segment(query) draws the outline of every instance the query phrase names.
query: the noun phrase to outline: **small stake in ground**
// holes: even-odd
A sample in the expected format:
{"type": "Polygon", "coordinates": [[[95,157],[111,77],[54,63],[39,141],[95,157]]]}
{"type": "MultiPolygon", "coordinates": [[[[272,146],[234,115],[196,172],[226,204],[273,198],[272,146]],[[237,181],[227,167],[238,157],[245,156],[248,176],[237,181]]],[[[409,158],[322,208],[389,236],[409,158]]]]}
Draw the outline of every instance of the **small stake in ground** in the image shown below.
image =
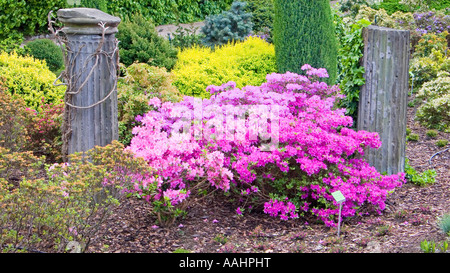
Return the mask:
{"type": "Polygon", "coordinates": [[[338,238],[340,235],[341,217],[342,204],[346,199],[340,191],[336,191],[336,192],[331,193],[335,200],[339,205],[339,214],[338,231],[338,238]]]}

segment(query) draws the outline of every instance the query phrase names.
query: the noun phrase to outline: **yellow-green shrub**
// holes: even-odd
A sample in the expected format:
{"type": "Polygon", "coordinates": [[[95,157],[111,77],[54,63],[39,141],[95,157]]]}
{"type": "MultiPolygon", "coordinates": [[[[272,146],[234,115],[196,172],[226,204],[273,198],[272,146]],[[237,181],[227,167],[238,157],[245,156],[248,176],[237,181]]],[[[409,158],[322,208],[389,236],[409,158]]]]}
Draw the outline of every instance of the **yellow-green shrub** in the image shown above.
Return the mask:
{"type": "Polygon", "coordinates": [[[433,49],[431,49],[432,53],[430,55],[423,57],[416,57],[411,60],[409,70],[413,77],[414,82],[414,86],[418,87],[427,82],[436,79],[439,72],[444,71],[450,72],[450,59],[444,56],[444,52],[433,49]]]}
{"type": "Polygon", "coordinates": [[[435,128],[443,131],[450,129],[450,73],[444,71],[439,73],[436,79],[425,83],[419,91],[416,98],[422,99],[424,102],[418,109],[416,116],[420,123],[429,128],[435,128]]]}
{"type": "Polygon", "coordinates": [[[257,37],[249,37],[245,41],[232,44],[231,43],[215,49],[214,51],[208,48],[197,46],[179,52],[178,60],[172,72],[175,78],[174,83],[182,94],[197,97],[209,98],[210,94],[205,89],[210,85],[220,85],[229,81],[234,81],[239,89],[247,85],[260,85],[265,81],[266,75],[276,71],[275,56],[274,46],[257,37]]]}
{"type": "Polygon", "coordinates": [[[55,86],[56,75],[50,71],[48,67],[44,61],[34,59],[33,57],[21,56],[14,52],[9,54],[4,52],[0,53],[0,74],[4,79],[4,84],[12,95],[23,98],[27,106],[36,110],[43,103],[52,103],[60,101],[64,96],[65,86],[55,86]]]}

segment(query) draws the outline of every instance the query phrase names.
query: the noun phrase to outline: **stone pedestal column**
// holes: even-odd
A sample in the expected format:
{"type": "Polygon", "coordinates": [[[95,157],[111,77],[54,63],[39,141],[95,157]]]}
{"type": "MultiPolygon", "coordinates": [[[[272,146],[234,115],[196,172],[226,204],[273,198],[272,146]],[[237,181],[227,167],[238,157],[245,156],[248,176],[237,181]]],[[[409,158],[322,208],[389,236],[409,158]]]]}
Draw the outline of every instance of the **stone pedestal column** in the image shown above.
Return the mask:
{"type": "Polygon", "coordinates": [[[71,154],[77,152],[84,152],[96,146],[104,146],[118,139],[117,83],[118,69],[118,45],[115,35],[120,19],[95,9],[83,8],[74,8],[72,9],[62,9],[57,12],[58,18],[64,25],[61,31],[65,39],[66,62],[65,79],[68,88],[66,94],[65,125],[63,129],[64,154],[71,154]]]}

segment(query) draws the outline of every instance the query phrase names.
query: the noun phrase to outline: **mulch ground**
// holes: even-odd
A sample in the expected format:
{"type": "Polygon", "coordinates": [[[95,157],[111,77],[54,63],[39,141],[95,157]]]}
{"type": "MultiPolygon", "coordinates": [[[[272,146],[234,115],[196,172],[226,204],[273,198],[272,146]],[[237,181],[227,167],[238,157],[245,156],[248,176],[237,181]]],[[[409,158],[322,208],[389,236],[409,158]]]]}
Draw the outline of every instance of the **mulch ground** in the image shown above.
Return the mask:
{"type": "Polygon", "coordinates": [[[235,207],[228,204],[220,194],[202,201],[188,209],[188,214],[170,227],[160,227],[155,225],[156,218],[149,214],[149,210],[145,203],[130,199],[123,203],[104,225],[97,238],[92,241],[87,252],[132,253],[170,253],[183,250],[193,253],[347,253],[421,253],[420,243],[424,240],[439,243],[450,239],[438,226],[439,218],[446,213],[450,213],[450,150],[434,156],[430,164],[430,157],[446,148],[436,147],[435,140],[444,138],[449,139],[450,135],[442,132],[435,138],[426,137],[427,128],[422,127],[413,119],[416,108],[408,108],[408,127],[421,138],[416,142],[408,142],[406,154],[410,161],[410,165],[419,171],[434,168],[437,173],[435,184],[423,187],[408,183],[388,197],[386,210],[380,215],[375,214],[344,219],[338,238],[336,228],[329,228],[310,219],[298,219],[294,221],[284,221],[270,217],[262,213],[250,213],[240,218],[235,212],[235,207]]]}

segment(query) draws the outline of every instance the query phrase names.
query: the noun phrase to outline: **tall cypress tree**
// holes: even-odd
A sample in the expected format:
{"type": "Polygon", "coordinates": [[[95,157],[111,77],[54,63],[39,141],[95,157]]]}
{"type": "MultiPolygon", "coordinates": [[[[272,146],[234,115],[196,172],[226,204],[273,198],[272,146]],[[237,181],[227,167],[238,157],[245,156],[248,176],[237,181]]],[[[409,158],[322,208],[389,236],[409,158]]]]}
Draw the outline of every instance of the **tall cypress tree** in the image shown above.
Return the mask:
{"type": "Polygon", "coordinates": [[[275,47],[277,67],[280,73],[284,73],[288,71],[300,74],[304,73],[300,68],[305,64],[309,64],[313,67],[318,68],[326,68],[330,77],[327,82],[330,84],[335,84],[337,72],[337,44],[329,0],[274,0],[274,27],[273,31],[274,35],[273,40],[275,47]]]}

